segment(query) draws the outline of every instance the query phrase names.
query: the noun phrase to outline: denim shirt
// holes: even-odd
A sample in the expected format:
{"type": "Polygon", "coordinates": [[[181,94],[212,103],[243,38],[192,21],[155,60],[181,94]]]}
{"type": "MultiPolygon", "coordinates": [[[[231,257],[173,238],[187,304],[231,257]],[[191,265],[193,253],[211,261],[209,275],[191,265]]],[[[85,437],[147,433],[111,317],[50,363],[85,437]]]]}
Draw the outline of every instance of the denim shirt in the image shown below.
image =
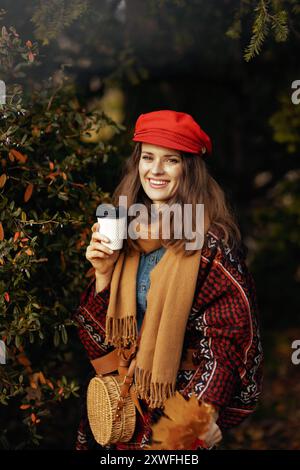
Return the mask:
{"type": "MultiPolygon", "coordinates": [[[[160,260],[166,250],[165,246],[160,248],[153,251],[147,254],[141,253],[137,275],[136,284],[136,294],[137,316],[137,323],[138,331],[140,331],[145,311],[146,311],[147,301],[146,297],[150,286],[150,272],[160,260]]],[[[98,295],[95,288],[95,290],[94,296],[98,295]]]]}
{"type": "Polygon", "coordinates": [[[162,257],[167,248],[161,247],[147,254],[140,253],[140,260],[137,275],[136,284],[137,306],[137,321],[138,331],[140,331],[143,319],[147,304],[147,296],[148,290],[150,286],[150,273],[151,271],[159,261],[162,257]]]}

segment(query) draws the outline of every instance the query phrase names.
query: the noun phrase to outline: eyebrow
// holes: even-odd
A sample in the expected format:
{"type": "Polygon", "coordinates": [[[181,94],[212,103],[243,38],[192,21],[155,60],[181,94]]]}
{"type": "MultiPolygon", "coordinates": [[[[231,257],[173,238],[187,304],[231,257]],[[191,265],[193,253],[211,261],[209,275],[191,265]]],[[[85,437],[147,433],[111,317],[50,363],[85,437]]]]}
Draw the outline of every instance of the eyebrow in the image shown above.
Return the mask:
{"type": "MultiPolygon", "coordinates": [[[[180,158],[180,155],[176,154],[164,154],[166,155],[162,155],[168,157],[172,156],[180,158]]],[[[143,155],[145,153],[153,156],[153,153],[146,151],[142,151],[143,155]]]]}

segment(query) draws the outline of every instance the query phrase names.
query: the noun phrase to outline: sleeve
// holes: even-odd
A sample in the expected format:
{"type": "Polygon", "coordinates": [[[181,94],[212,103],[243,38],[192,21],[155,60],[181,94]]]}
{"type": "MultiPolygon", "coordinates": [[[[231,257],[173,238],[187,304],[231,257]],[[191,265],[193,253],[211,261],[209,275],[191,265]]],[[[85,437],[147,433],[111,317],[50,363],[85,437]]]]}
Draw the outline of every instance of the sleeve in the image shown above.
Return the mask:
{"type": "Polygon", "coordinates": [[[95,359],[104,355],[111,351],[113,347],[104,344],[105,336],[105,327],[107,310],[109,302],[110,288],[110,283],[101,291],[96,294],[95,289],[95,279],[93,279],[81,295],[79,305],[75,312],[74,317],[77,323],[79,337],[85,349],[90,360],[95,359]]]}
{"type": "Polygon", "coordinates": [[[197,345],[197,362],[200,366],[185,390],[188,396],[194,393],[203,400],[216,406],[222,419],[222,410],[232,407],[236,421],[241,421],[246,414],[252,412],[261,392],[261,376],[262,355],[257,314],[256,294],[253,279],[246,266],[244,260],[233,254],[226,255],[219,250],[217,255],[212,261],[207,275],[196,296],[196,307],[199,314],[195,320],[193,327],[198,338],[197,345]]]}

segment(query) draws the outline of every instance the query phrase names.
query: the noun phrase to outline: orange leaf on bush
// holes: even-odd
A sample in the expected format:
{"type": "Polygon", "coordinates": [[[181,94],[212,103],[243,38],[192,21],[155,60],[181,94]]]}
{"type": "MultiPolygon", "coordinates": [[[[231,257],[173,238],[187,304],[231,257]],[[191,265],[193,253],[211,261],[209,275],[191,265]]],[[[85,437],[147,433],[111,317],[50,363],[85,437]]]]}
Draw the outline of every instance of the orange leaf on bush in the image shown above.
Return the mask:
{"type": "Polygon", "coordinates": [[[4,187],[5,184],[7,179],[7,176],[4,172],[0,177],[0,188],[4,187]]]}
{"type": "Polygon", "coordinates": [[[5,292],[4,295],[5,300],[8,302],[10,301],[10,297],[8,292],[5,292]]]}
{"type": "Polygon", "coordinates": [[[24,163],[27,161],[27,155],[24,155],[20,152],[14,149],[12,149],[11,151],[10,149],[9,155],[10,155],[16,158],[19,162],[24,163]]]}
{"type": "Polygon", "coordinates": [[[46,379],[46,383],[53,391],[54,389],[54,387],[52,383],[49,379],[46,379]]]}
{"type": "Polygon", "coordinates": [[[46,178],[44,179],[51,179],[51,180],[55,179],[58,174],[59,176],[59,171],[55,171],[57,172],[50,173],[44,177],[46,178]]]}
{"type": "Polygon", "coordinates": [[[21,411],[22,410],[25,410],[31,407],[32,406],[28,404],[24,404],[20,406],[21,411]]]}
{"type": "Polygon", "coordinates": [[[43,372],[40,371],[39,373],[39,377],[40,383],[44,385],[45,383],[46,385],[46,380],[44,375],[43,372]]]}
{"type": "Polygon", "coordinates": [[[13,241],[16,242],[20,235],[20,232],[16,232],[14,236],[14,237],[13,241]]]}
{"type": "Polygon", "coordinates": [[[32,389],[36,389],[38,388],[37,384],[33,378],[31,378],[30,381],[30,385],[32,389]]]}
{"type": "Polygon", "coordinates": [[[31,198],[34,186],[31,182],[27,187],[24,194],[24,201],[26,202],[31,198]]]}
{"type": "Polygon", "coordinates": [[[4,232],[3,227],[1,221],[0,223],[0,241],[4,240],[4,232]]]}

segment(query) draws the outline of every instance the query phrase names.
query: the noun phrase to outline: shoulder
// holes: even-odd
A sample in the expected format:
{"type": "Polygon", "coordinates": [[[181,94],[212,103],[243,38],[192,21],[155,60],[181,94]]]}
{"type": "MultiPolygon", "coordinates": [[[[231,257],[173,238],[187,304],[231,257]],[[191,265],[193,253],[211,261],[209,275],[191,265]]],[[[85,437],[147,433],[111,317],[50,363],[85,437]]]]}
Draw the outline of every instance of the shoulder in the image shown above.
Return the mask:
{"type": "Polygon", "coordinates": [[[223,231],[216,225],[212,225],[206,235],[203,245],[199,270],[198,289],[204,283],[213,284],[218,291],[232,287],[236,287],[242,292],[246,293],[247,297],[255,297],[255,284],[254,279],[247,265],[246,257],[247,255],[247,249],[243,243],[237,241],[232,248],[226,243],[223,235],[223,231]]]}
{"type": "Polygon", "coordinates": [[[241,273],[243,272],[243,266],[245,265],[247,253],[247,248],[243,242],[236,240],[232,247],[225,241],[223,230],[215,224],[212,224],[209,229],[205,237],[202,252],[202,256],[207,263],[217,263],[221,264],[226,268],[235,269],[241,273]]]}

